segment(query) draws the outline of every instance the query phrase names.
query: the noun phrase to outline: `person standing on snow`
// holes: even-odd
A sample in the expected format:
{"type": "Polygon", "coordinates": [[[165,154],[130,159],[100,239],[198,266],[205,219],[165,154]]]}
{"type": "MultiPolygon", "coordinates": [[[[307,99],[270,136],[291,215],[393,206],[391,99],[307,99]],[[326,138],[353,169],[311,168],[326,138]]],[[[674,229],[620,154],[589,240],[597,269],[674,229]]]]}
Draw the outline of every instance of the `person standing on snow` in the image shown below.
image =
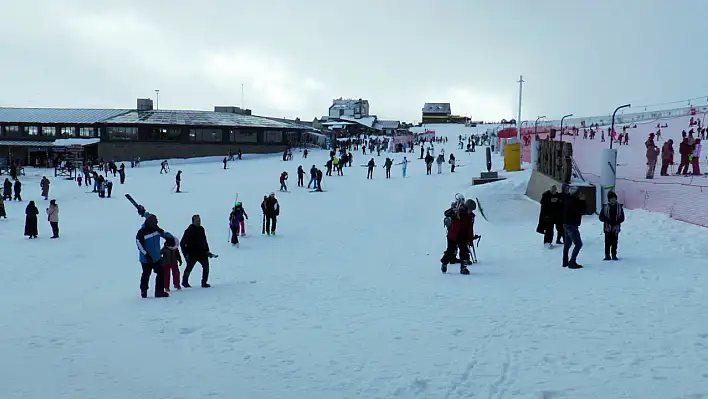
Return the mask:
{"type": "Polygon", "coordinates": [[[3,184],[3,198],[9,201],[13,200],[12,199],[12,187],[13,187],[12,183],[9,178],[6,178],[3,184]]]}
{"type": "Polygon", "coordinates": [[[167,160],[165,160],[161,162],[161,167],[160,174],[162,174],[164,172],[166,175],[168,172],[168,164],[167,160]]]}
{"type": "Polygon", "coordinates": [[[48,217],[53,234],[51,239],[59,238],[59,225],[58,227],[59,219],[59,209],[55,199],[52,199],[49,206],[46,210],[46,213],[48,217]]]}
{"type": "Polygon", "coordinates": [[[563,203],[561,194],[557,191],[557,186],[554,185],[547,191],[543,193],[540,203],[541,207],[537,232],[544,235],[544,245],[549,248],[553,248],[554,227],[557,227],[558,232],[557,237],[556,244],[562,244],[561,239],[563,232],[562,227],[563,209],[563,203]]]}
{"type": "Polygon", "coordinates": [[[367,165],[368,169],[367,174],[367,179],[373,179],[373,171],[376,166],[374,159],[375,158],[371,158],[367,165]]]}
{"type": "Polygon", "coordinates": [[[7,215],[6,213],[4,201],[4,197],[0,196],[0,218],[2,218],[7,219],[7,215]]]}
{"type": "Polygon", "coordinates": [[[434,157],[428,152],[425,158],[426,168],[426,175],[431,175],[432,173],[432,166],[434,161],[434,157]]]}
{"type": "Polygon", "coordinates": [[[391,159],[387,157],[383,166],[385,168],[386,172],[386,178],[389,179],[390,179],[391,175],[391,168],[393,164],[391,159]]]}
{"type": "Polygon", "coordinates": [[[654,177],[657,160],[659,153],[659,148],[655,146],[654,139],[654,133],[651,133],[648,140],[645,142],[646,150],[647,167],[646,178],[649,179],[653,179],[654,177]]]}
{"type": "Polygon", "coordinates": [[[353,154],[349,150],[347,157],[348,163],[350,168],[351,167],[352,167],[353,158],[353,154]]]}
{"type": "Polygon", "coordinates": [[[322,180],[323,178],[323,174],[322,170],[318,169],[316,169],[316,189],[315,191],[321,192],[323,191],[321,185],[322,180]]]}
{"type": "Polygon", "coordinates": [[[473,200],[469,199],[463,203],[458,202],[452,207],[445,211],[445,224],[447,228],[447,247],[441,259],[441,271],[446,274],[448,264],[453,263],[456,259],[456,254],[459,249],[460,263],[460,273],[466,275],[470,273],[467,267],[470,263],[470,256],[469,245],[473,245],[473,240],[478,237],[474,233],[474,224],[476,204],[473,200]]]}
{"type": "Polygon", "coordinates": [[[169,294],[164,291],[164,268],[162,263],[160,238],[166,239],[174,236],[167,233],[158,226],[158,220],[155,214],[147,214],[144,223],[137,233],[136,239],[142,271],[140,283],[141,298],[147,298],[147,292],[149,288],[149,280],[153,271],[156,275],[155,280],[155,298],[169,297],[169,294]]]}
{"type": "Polygon", "coordinates": [[[30,201],[26,209],[26,218],[24,230],[24,235],[29,237],[30,239],[38,237],[38,227],[37,216],[39,213],[34,201],[30,201]]]}
{"type": "Polygon", "coordinates": [[[266,234],[271,235],[275,235],[276,228],[277,224],[277,218],[279,215],[280,210],[278,201],[275,196],[275,192],[271,192],[269,196],[264,201],[264,212],[266,221],[265,228],[266,234]]]}
{"type": "Polygon", "coordinates": [[[582,220],[582,216],[587,213],[587,205],[584,194],[579,191],[573,194],[566,194],[563,199],[564,207],[563,227],[564,231],[563,267],[567,267],[570,269],[578,269],[583,267],[577,263],[577,257],[583,245],[579,229],[582,220]],[[571,246],[574,246],[570,259],[568,257],[571,246]]]}
{"type": "Polygon", "coordinates": [[[318,170],[315,165],[312,165],[311,169],[310,170],[310,180],[307,187],[308,189],[312,187],[311,186],[313,183],[315,186],[314,188],[318,187],[317,186],[317,170],[318,170]]]}
{"type": "Polygon", "coordinates": [[[178,174],[177,172],[175,180],[176,182],[176,193],[180,193],[181,183],[181,175],[182,171],[178,169],[178,174]]]}
{"type": "Polygon", "coordinates": [[[202,267],[202,273],[201,288],[208,288],[212,286],[208,284],[209,272],[209,258],[217,257],[210,252],[204,228],[201,224],[201,219],[199,215],[192,215],[192,222],[185,231],[182,237],[180,244],[181,249],[186,261],[186,266],[183,277],[182,286],[186,288],[191,288],[189,281],[189,277],[194,267],[198,262],[202,267]]]}
{"type": "Polygon", "coordinates": [[[616,193],[612,191],[607,193],[608,203],[603,205],[599,215],[599,219],[603,224],[603,231],[605,235],[605,261],[612,260],[618,260],[617,255],[618,236],[621,229],[620,227],[625,219],[622,205],[618,203],[616,193]]]}
{"type": "Polygon", "coordinates": [[[408,162],[409,162],[405,156],[402,162],[396,165],[401,165],[402,167],[402,177],[405,178],[406,176],[408,162]]]}
{"type": "Polygon", "coordinates": [[[246,235],[245,230],[245,221],[248,217],[241,203],[242,202],[237,202],[234,207],[229,217],[229,222],[231,230],[232,235],[231,240],[232,245],[239,246],[238,235],[244,236],[246,235]]]}
{"type": "Polygon", "coordinates": [[[170,275],[172,278],[174,289],[181,290],[180,281],[181,283],[179,266],[183,263],[179,248],[178,241],[175,237],[170,236],[165,239],[164,245],[161,251],[161,258],[163,266],[164,284],[164,290],[169,293],[170,289],[170,275]]]}
{"type": "Polygon", "coordinates": [[[16,179],[16,180],[14,184],[14,200],[18,201],[22,201],[21,194],[22,184],[19,179],[16,179]]]}
{"type": "Polygon", "coordinates": [[[691,156],[691,163],[693,167],[693,175],[700,175],[701,173],[699,164],[701,152],[701,139],[697,138],[694,145],[693,152],[691,156]]]}
{"type": "Polygon", "coordinates": [[[226,156],[223,160],[223,169],[225,170],[227,169],[227,165],[228,159],[226,156]]]}
{"type": "Polygon", "coordinates": [[[680,164],[678,170],[677,175],[681,175],[688,176],[688,166],[690,162],[689,158],[692,151],[692,147],[688,144],[688,139],[684,137],[682,141],[679,146],[680,160],[680,164]]]}
{"type": "Polygon", "coordinates": [[[288,175],[285,171],[281,173],[280,178],[280,191],[288,191],[287,188],[286,181],[287,183],[288,175]]]}
{"type": "Polygon", "coordinates": [[[120,184],[124,184],[125,180],[125,164],[122,163],[118,171],[120,180],[120,184]]]}
{"type": "Polygon", "coordinates": [[[445,161],[444,155],[442,153],[440,154],[439,154],[436,161],[437,165],[437,174],[442,174],[442,166],[445,161]]]}
{"type": "Polygon", "coordinates": [[[674,140],[670,139],[664,143],[662,147],[662,154],[661,152],[662,160],[662,165],[660,175],[663,176],[668,176],[668,169],[669,165],[674,165],[674,154],[673,141],[674,140]]]}
{"type": "Polygon", "coordinates": [[[454,173],[456,166],[456,160],[454,154],[450,153],[448,162],[451,166],[451,173],[454,173]]]}
{"type": "Polygon", "coordinates": [[[304,187],[304,177],[305,173],[302,167],[302,165],[299,165],[297,171],[297,178],[298,176],[297,182],[297,186],[300,187],[304,187]]]}

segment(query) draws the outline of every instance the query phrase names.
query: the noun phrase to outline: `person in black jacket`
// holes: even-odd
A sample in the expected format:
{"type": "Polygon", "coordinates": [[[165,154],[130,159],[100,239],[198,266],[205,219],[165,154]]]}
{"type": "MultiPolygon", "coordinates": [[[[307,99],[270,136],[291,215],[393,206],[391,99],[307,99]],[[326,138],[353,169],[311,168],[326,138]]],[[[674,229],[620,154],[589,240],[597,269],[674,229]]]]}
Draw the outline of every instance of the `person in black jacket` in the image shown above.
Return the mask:
{"type": "Polygon", "coordinates": [[[564,239],[563,260],[563,267],[567,267],[571,269],[578,269],[583,267],[577,263],[577,257],[583,245],[579,229],[582,220],[582,216],[587,213],[587,206],[584,194],[578,190],[578,192],[566,195],[564,199],[564,217],[563,226],[565,235],[564,239]],[[568,257],[570,246],[574,246],[570,259],[568,257]]]}
{"type": "Polygon", "coordinates": [[[201,287],[206,288],[211,287],[208,283],[209,271],[209,259],[215,256],[210,251],[205,232],[205,230],[201,225],[201,220],[199,214],[192,216],[192,224],[185,230],[180,243],[181,250],[186,260],[186,267],[183,275],[182,286],[188,288],[192,287],[189,283],[189,277],[196,263],[200,263],[203,270],[202,274],[201,287]]]}
{"type": "Polygon", "coordinates": [[[304,187],[304,177],[305,173],[301,165],[299,165],[297,171],[297,177],[298,175],[297,183],[298,187],[304,187]]]}
{"type": "Polygon", "coordinates": [[[607,193],[608,204],[603,205],[599,217],[600,221],[604,223],[603,229],[605,236],[605,261],[612,260],[618,260],[617,255],[618,236],[620,232],[620,226],[624,221],[625,219],[622,205],[618,203],[616,193],[612,191],[607,193]]]}
{"type": "Polygon", "coordinates": [[[19,179],[16,179],[15,183],[14,184],[14,199],[17,201],[22,201],[21,194],[22,184],[19,179]]]}
{"type": "Polygon", "coordinates": [[[276,228],[277,222],[277,217],[279,214],[279,204],[274,192],[271,192],[268,198],[264,199],[264,212],[266,220],[265,225],[265,230],[268,235],[275,235],[276,228]]]}
{"type": "Polygon", "coordinates": [[[367,179],[373,179],[373,171],[376,165],[374,160],[375,159],[371,158],[367,165],[368,168],[367,173],[367,179]]]}
{"type": "Polygon", "coordinates": [[[323,174],[322,170],[318,169],[316,169],[316,189],[315,191],[321,192],[323,191],[321,185],[322,180],[323,178],[323,174]]]}
{"type": "Polygon", "coordinates": [[[553,248],[554,226],[558,231],[556,243],[562,245],[561,238],[563,231],[562,227],[563,217],[563,203],[561,194],[557,191],[557,186],[554,185],[547,191],[543,193],[540,203],[541,207],[537,232],[544,235],[544,245],[549,248],[553,248]]]}
{"type": "Polygon", "coordinates": [[[38,237],[38,228],[37,215],[39,214],[39,210],[36,206],[34,201],[30,201],[26,209],[26,219],[24,231],[24,235],[29,237],[30,239],[38,237]]]}

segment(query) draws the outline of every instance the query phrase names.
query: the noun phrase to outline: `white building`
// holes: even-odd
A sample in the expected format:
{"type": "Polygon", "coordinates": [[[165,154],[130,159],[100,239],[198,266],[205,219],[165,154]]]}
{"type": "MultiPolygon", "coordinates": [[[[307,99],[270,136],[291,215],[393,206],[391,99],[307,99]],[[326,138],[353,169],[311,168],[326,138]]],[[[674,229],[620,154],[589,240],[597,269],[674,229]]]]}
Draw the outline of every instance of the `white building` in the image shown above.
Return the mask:
{"type": "Polygon", "coordinates": [[[329,118],[340,118],[344,116],[356,118],[360,118],[369,116],[369,104],[368,100],[356,99],[346,99],[341,98],[337,99],[334,99],[332,104],[329,109],[329,118]]]}

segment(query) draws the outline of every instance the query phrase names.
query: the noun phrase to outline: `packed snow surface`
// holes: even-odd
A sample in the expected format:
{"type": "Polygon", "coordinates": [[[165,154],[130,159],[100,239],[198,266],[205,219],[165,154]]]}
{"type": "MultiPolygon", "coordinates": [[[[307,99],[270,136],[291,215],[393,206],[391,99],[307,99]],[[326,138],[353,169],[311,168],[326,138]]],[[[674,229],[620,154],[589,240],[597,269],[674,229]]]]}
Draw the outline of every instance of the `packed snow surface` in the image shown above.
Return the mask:
{"type": "MultiPolygon", "coordinates": [[[[314,150],[306,161],[296,151],[294,161],[283,162],[279,155],[233,161],[225,171],[220,161],[173,164],[170,175],[160,175],[156,163],[128,170],[126,185],[115,184],[113,199],[100,199],[74,182],[53,179],[50,196],[59,203],[61,239],[51,240],[47,218],[40,215],[40,238],[33,241],[22,236],[26,201],[35,199],[42,213],[48,204],[38,195],[42,170],[28,169],[24,184],[24,203],[7,202],[8,220],[0,220],[4,283],[0,295],[3,309],[0,318],[0,398],[66,399],[185,398],[698,398],[708,397],[708,322],[705,317],[708,292],[705,230],[657,214],[629,211],[619,241],[620,262],[602,262],[604,244],[599,221],[587,215],[581,228],[585,245],[578,260],[586,268],[572,271],[561,267],[561,248],[545,249],[535,230],[540,206],[523,196],[528,172],[509,173],[507,181],[472,188],[470,181],[484,169],[484,151],[468,154],[456,149],[456,131],[451,131],[445,154],[454,153],[462,166],[455,173],[427,176],[416,149],[405,180],[397,166],[390,180],[384,179],[383,152],[372,180],[367,180],[364,165],[372,156],[355,152],[354,167],[344,169],[344,177],[324,177],[322,194],[296,187],[296,167],[323,166],[328,153],[314,150]],[[134,238],[142,220],[122,194],[129,193],[159,217],[162,228],[181,237],[193,214],[200,214],[214,254],[209,289],[194,288],[171,292],[171,298],[153,299],[154,278],[147,299],[139,298],[140,267],[134,238]],[[443,276],[438,264],[446,243],[442,214],[457,192],[480,200],[490,221],[477,216],[476,233],[483,235],[470,276],[461,276],[456,264],[443,276]],[[250,217],[240,249],[228,244],[228,215],[237,193],[250,217]],[[261,235],[260,200],[274,190],[282,207],[276,237],[261,235]],[[278,177],[283,170],[290,172],[289,193],[278,193],[278,177]],[[177,168],[183,170],[183,194],[171,193],[177,168]]],[[[196,288],[202,272],[198,264],[190,280],[196,288]]]]}

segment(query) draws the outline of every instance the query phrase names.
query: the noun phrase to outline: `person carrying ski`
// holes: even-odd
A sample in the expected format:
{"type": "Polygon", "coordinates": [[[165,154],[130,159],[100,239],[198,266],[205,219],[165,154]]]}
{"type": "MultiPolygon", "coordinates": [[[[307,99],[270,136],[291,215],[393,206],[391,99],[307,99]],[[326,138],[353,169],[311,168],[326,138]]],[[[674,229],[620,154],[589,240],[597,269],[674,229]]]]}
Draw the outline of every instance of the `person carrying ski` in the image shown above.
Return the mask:
{"type": "Polygon", "coordinates": [[[558,232],[556,244],[562,244],[561,239],[563,232],[562,227],[563,203],[561,194],[557,191],[557,186],[554,185],[547,191],[543,193],[540,203],[541,207],[537,229],[537,232],[544,235],[544,245],[550,249],[553,248],[554,227],[557,227],[558,232]]]}
{"type": "Polygon", "coordinates": [[[616,192],[610,191],[607,195],[608,203],[602,206],[602,208],[599,214],[599,219],[603,224],[603,231],[605,235],[605,261],[614,260],[618,260],[617,255],[618,236],[620,232],[622,223],[624,222],[625,218],[622,205],[618,203],[616,192]]]}
{"type": "Polygon", "coordinates": [[[266,234],[271,235],[275,235],[276,228],[277,224],[277,218],[279,215],[280,210],[278,201],[275,196],[275,192],[271,192],[269,196],[264,201],[264,212],[266,220],[265,228],[266,234]]]}
{"type": "Polygon", "coordinates": [[[470,273],[467,267],[470,263],[470,254],[469,245],[473,245],[473,240],[477,238],[474,232],[474,224],[476,203],[470,199],[463,202],[461,200],[454,203],[452,207],[445,211],[445,224],[447,228],[447,247],[441,259],[441,271],[446,274],[448,264],[453,263],[456,259],[456,253],[459,249],[460,265],[460,273],[466,275],[470,273]]]}
{"type": "Polygon", "coordinates": [[[302,167],[302,165],[299,165],[297,171],[297,178],[298,176],[297,182],[297,186],[300,187],[304,187],[304,177],[305,173],[302,167]]]}
{"type": "Polygon", "coordinates": [[[186,261],[186,266],[182,280],[182,286],[186,288],[191,288],[189,281],[189,277],[194,267],[198,262],[202,267],[202,271],[201,288],[208,288],[212,286],[208,284],[209,272],[209,259],[217,256],[210,252],[204,227],[201,224],[201,219],[199,215],[192,215],[192,222],[185,231],[182,237],[180,244],[181,249],[186,261]]]}
{"type": "Polygon", "coordinates": [[[389,179],[390,179],[391,175],[391,168],[393,164],[393,161],[389,158],[387,157],[383,166],[386,170],[386,178],[389,179]]]}
{"type": "Polygon", "coordinates": [[[439,154],[436,161],[437,165],[437,174],[442,174],[442,166],[445,161],[444,155],[442,153],[440,154],[439,154]]]}
{"type": "Polygon", "coordinates": [[[170,291],[170,277],[171,275],[174,288],[181,291],[181,286],[180,284],[181,280],[179,267],[183,263],[177,239],[172,236],[170,236],[165,239],[164,245],[161,251],[161,258],[163,266],[164,284],[164,290],[168,292],[170,291]]]}
{"type": "Polygon", "coordinates": [[[307,187],[308,189],[312,187],[311,186],[313,183],[315,186],[314,188],[318,187],[317,186],[317,172],[318,170],[315,165],[312,165],[311,169],[310,170],[310,180],[307,187]]]}
{"type": "Polygon", "coordinates": [[[53,234],[51,237],[52,239],[59,238],[59,225],[58,227],[59,219],[59,209],[55,199],[50,201],[50,205],[46,210],[46,212],[53,234]]]}
{"type": "Polygon", "coordinates": [[[563,260],[562,266],[571,269],[579,269],[584,267],[577,263],[577,257],[583,245],[579,229],[582,220],[582,216],[587,213],[587,205],[584,194],[579,190],[573,194],[569,193],[563,196],[564,213],[563,221],[564,237],[563,260]],[[568,257],[571,246],[574,246],[570,259],[568,257]]]}
{"type": "Polygon", "coordinates": [[[249,219],[243,207],[241,202],[236,202],[236,203],[229,217],[229,222],[231,230],[232,235],[231,240],[232,245],[239,246],[238,235],[245,236],[245,220],[249,219]]]}
{"type": "Polygon", "coordinates": [[[181,183],[181,175],[182,171],[180,170],[178,170],[175,180],[176,182],[175,188],[176,188],[175,192],[178,193],[180,193],[181,183]]]}
{"type": "Polygon", "coordinates": [[[373,179],[373,171],[376,165],[375,164],[374,158],[371,158],[367,165],[368,169],[367,174],[367,179],[373,179]]]}
{"type": "Polygon", "coordinates": [[[164,231],[158,225],[157,215],[145,213],[146,217],[142,227],[137,231],[136,239],[142,271],[140,283],[141,298],[147,298],[147,292],[149,288],[149,280],[153,271],[156,275],[155,280],[155,298],[169,297],[169,294],[164,291],[164,268],[162,261],[160,239],[174,238],[171,234],[164,231]]]}
{"type": "Polygon", "coordinates": [[[287,188],[286,181],[287,183],[288,175],[285,171],[281,173],[280,178],[280,191],[288,191],[287,188]]]}

